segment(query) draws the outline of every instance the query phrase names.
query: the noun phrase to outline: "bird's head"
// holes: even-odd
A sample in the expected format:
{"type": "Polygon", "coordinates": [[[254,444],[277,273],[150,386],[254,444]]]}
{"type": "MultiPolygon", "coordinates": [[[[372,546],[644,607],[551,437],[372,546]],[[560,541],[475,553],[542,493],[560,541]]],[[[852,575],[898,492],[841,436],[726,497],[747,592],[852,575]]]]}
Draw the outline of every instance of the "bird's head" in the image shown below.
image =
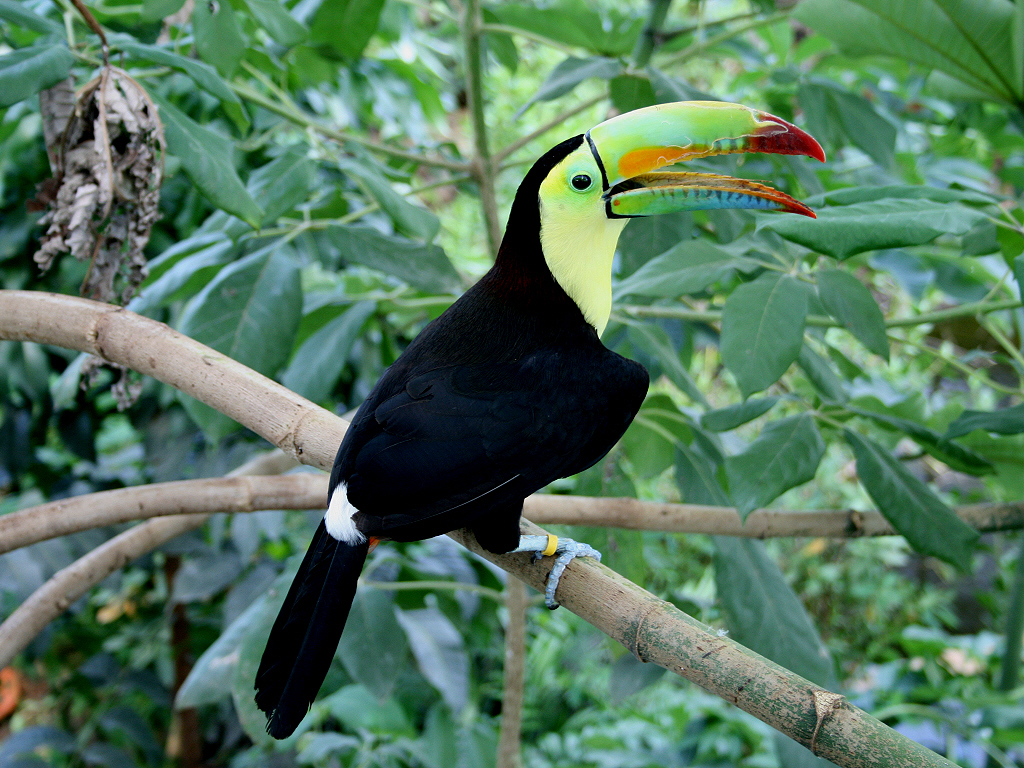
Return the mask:
{"type": "Polygon", "coordinates": [[[558,284],[578,305],[589,323],[602,332],[608,320],[611,303],[611,264],[619,235],[630,218],[678,211],[735,208],[781,210],[814,217],[812,210],[788,195],[763,184],[721,175],[659,170],[679,162],[721,154],[751,152],[804,155],[824,161],[823,149],[809,134],[781,118],[737,104],[695,101],[656,105],[619,115],[552,149],[537,162],[520,187],[509,224],[536,200],[540,242],[545,262],[558,284]]]}

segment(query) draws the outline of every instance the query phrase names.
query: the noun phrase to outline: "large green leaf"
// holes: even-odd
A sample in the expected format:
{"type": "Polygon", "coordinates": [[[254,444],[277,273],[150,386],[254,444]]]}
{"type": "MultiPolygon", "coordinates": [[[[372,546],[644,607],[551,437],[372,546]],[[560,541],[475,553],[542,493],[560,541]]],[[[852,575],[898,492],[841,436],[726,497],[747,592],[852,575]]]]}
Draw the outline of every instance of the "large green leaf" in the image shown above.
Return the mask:
{"type": "Polygon", "coordinates": [[[231,77],[246,49],[246,43],[237,17],[230,2],[197,2],[191,16],[195,37],[195,44],[201,58],[213,66],[223,77],[231,77]]]}
{"type": "Polygon", "coordinates": [[[770,229],[787,239],[815,251],[841,260],[862,252],[886,248],[896,248],[927,243],[944,234],[964,235],[985,218],[985,213],[960,205],[939,203],[931,200],[885,199],[869,202],[857,203],[839,208],[818,209],[816,219],[801,217],[764,217],[759,222],[759,228],[770,229]]]}
{"type": "Polygon", "coordinates": [[[997,98],[1010,102],[1021,98],[1019,79],[1014,73],[1014,55],[1012,39],[1014,5],[1008,0],[904,0],[898,3],[887,0],[807,0],[798,5],[794,13],[797,19],[833,40],[846,52],[853,55],[888,55],[941,71],[997,98]]]}
{"type": "Polygon", "coordinates": [[[366,322],[376,309],[376,302],[364,301],[357,303],[313,333],[299,348],[282,378],[282,384],[314,402],[321,402],[329,396],[348,361],[350,351],[366,322]]]}
{"type": "Polygon", "coordinates": [[[393,220],[399,230],[414,237],[427,241],[432,240],[437,233],[440,226],[437,216],[425,208],[413,204],[403,196],[397,193],[384,177],[365,162],[356,162],[341,158],[337,164],[344,172],[353,176],[360,180],[381,207],[393,220]]]}
{"type": "Polygon", "coordinates": [[[317,164],[298,149],[291,149],[275,160],[257,169],[250,175],[247,185],[248,190],[263,210],[264,214],[261,225],[265,226],[274,222],[282,215],[290,211],[308,198],[317,181],[317,164]]]}
{"type": "Polygon", "coordinates": [[[63,25],[58,22],[33,12],[20,0],[0,0],[0,19],[4,19],[10,22],[15,26],[44,34],[53,34],[62,36],[66,33],[63,25]]]}
{"type": "Polygon", "coordinates": [[[726,301],[722,317],[721,352],[723,362],[736,378],[744,398],[775,383],[797,358],[803,343],[803,334],[807,310],[807,290],[793,276],[770,273],[737,288],[726,301]]]}
{"type": "Polygon", "coordinates": [[[849,143],[861,149],[878,164],[887,168],[893,164],[896,134],[896,128],[878,113],[866,99],[828,81],[816,79],[800,86],[798,99],[806,117],[806,129],[827,146],[839,147],[849,143]]]}
{"type": "Polygon", "coordinates": [[[230,140],[200,125],[166,101],[157,98],[169,152],[179,158],[185,172],[203,193],[217,207],[240,218],[256,229],[265,215],[249,194],[237,173],[233,164],[234,146],[230,140]]]}
{"type": "MultiPolygon", "coordinates": [[[[716,590],[733,639],[786,668],[823,687],[836,690],[838,685],[831,657],[799,598],[786,581],[778,566],[768,555],[762,542],[730,537],[714,537],[715,547],[714,565],[716,590]]],[[[815,755],[800,745],[779,733],[777,741],[781,762],[787,768],[823,768],[834,764],[815,755]]]]}
{"type": "MultiPolygon", "coordinates": [[[[814,387],[825,400],[836,402],[845,402],[849,397],[841,379],[827,360],[805,344],[801,349],[797,359],[798,364],[814,387]]],[[[829,352],[833,351],[830,347],[829,352]]]]}
{"type": "Polygon", "coordinates": [[[12,51],[0,57],[0,107],[6,107],[26,99],[68,77],[74,58],[67,46],[64,42],[32,46],[12,51]]]}
{"type": "Polygon", "coordinates": [[[666,298],[673,298],[701,291],[724,277],[735,268],[747,272],[759,267],[754,260],[735,256],[703,239],[684,241],[649,261],[632,274],[614,285],[614,294],[617,299],[630,295],[666,298]]]}
{"type": "Polygon", "coordinates": [[[275,41],[286,47],[291,47],[304,41],[309,35],[309,30],[292,16],[284,4],[275,0],[244,0],[255,19],[275,41]]]}
{"type": "Polygon", "coordinates": [[[706,455],[695,446],[677,445],[675,476],[683,502],[691,504],[699,504],[728,507],[730,501],[716,476],[716,467],[706,455]]]}
{"type": "Polygon", "coordinates": [[[634,470],[642,477],[655,477],[674,464],[677,445],[682,441],[689,443],[692,439],[689,419],[681,413],[670,397],[664,394],[649,395],[622,439],[622,447],[634,470]]]}
{"type": "MultiPolygon", "coordinates": [[[[224,268],[187,306],[179,323],[179,331],[265,375],[273,375],[290,354],[301,316],[302,298],[298,261],[289,247],[275,243],[224,268]]],[[[182,396],[185,408],[207,433],[216,439],[234,428],[231,420],[190,397],[182,396]]]]}
{"type": "Polygon", "coordinates": [[[555,67],[531,99],[516,113],[521,115],[528,107],[537,102],[551,100],[570,92],[583,81],[594,78],[602,80],[609,80],[624,73],[624,67],[618,60],[601,57],[592,57],[585,59],[579,59],[570,56],[555,67]]]}
{"type": "Polygon", "coordinates": [[[922,553],[939,557],[965,571],[969,569],[972,549],[979,536],[978,532],[962,521],[949,506],[940,500],[929,487],[913,475],[885,448],[853,431],[844,429],[844,437],[854,452],[859,479],[881,513],[907,540],[913,548],[922,553]]]}
{"type": "Polygon", "coordinates": [[[818,295],[829,314],[845,326],[868,349],[889,361],[889,349],[885,323],[881,310],[868,289],[855,276],[840,270],[825,270],[817,272],[818,295]]]}
{"type": "Polygon", "coordinates": [[[488,9],[504,24],[571,46],[575,46],[593,53],[615,56],[625,55],[631,51],[643,25],[643,18],[623,15],[611,9],[604,18],[591,5],[580,0],[562,0],[542,8],[532,4],[501,2],[489,4],[488,9]]]}
{"type": "Polygon", "coordinates": [[[966,410],[962,413],[950,424],[946,433],[942,439],[946,441],[965,435],[977,429],[998,434],[1008,435],[1024,433],[1024,403],[994,411],[986,411],[966,410]]]}
{"type": "MultiPolygon", "coordinates": [[[[991,474],[994,470],[993,464],[982,456],[960,444],[952,442],[948,436],[942,436],[937,432],[917,422],[887,413],[872,411],[847,404],[847,409],[851,412],[871,419],[884,427],[902,432],[910,437],[929,453],[958,471],[976,475],[991,474]]],[[[1023,423],[1020,431],[1024,431],[1023,423]]],[[[866,405],[872,404],[869,400],[866,405]]]]}
{"type": "Polygon", "coordinates": [[[380,701],[385,700],[390,694],[403,668],[408,651],[407,641],[395,616],[394,593],[377,589],[359,589],[356,594],[337,653],[352,679],[366,687],[380,701]],[[373,662],[368,664],[367,649],[373,649],[373,662]]]}
{"type": "Polygon", "coordinates": [[[462,636],[448,618],[434,606],[422,609],[399,611],[397,615],[398,621],[406,635],[420,671],[442,696],[454,714],[461,713],[469,702],[469,659],[462,636]]]}
{"type": "Polygon", "coordinates": [[[753,399],[738,404],[706,412],[701,417],[701,424],[704,428],[713,432],[721,432],[730,431],[762,415],[772,408],[778,401],[779,397],[769,397],[765,398],[753,399]]]}
{"type": "Polygon", "coordinates": [[[311,23],[310,37],[313,42],[324,44],[337,51],[346,58],[352,60],[359,58],[371,38],[377,29],[385,0],[332,0],[321,3],[311,23]]]}
{"type": "Polygon", "coordinates": [[[442,248],[432,244],[423,244],[384,234],[368,226],[331,225],[326,231],[331,243],[339,249],[341,257],[347,261],[356,262],[394,276],[416,287],[433,292],[450,292],[456,290],[461,282],[458,275],[442,248]]]}
{"type": "Polygon", "coordinates": [[[729,494],[744,520],[750,512],[766,505],[788,489],[812,480],[825,451],[825,444],[811,414],[803,414],[771,422],[754,442],[741,453],[727,457],[724,466],[729,485],[729,494]]]}
{"type": "Polygon", "coordinates": [[[704,396],[681,361],[679,351],[663,329],[649,322],[627,321],[627,336],[632,345],[650,357],[660,367],[662,371],[679,389],[696,402],[706,403],[704,396]]]}

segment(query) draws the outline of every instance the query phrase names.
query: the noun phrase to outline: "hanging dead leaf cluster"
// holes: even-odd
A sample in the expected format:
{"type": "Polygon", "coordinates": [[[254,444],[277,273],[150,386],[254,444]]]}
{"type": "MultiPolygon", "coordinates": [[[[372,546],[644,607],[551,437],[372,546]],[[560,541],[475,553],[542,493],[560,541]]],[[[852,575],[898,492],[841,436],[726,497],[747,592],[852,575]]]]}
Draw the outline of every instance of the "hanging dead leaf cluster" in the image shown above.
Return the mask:
{"type": "MultiPolygon", "coordinates": [[[[40,199],[49,209],[40,222],[48,227],[34,261],[45,271],[57,256],[67,252],[90,264],[81,289],[81,295],[106,302],[115,299],[115,280],[119,285],[121,302],[127,302],[145,276],[144,249],[158,215],[159,192],[162,179],[165,143],[156,107],[143,88],[122,69],[106,65],[99,76],[84,87],[63,130],[54,132],[55,144],[47,144],[55,178],[41,188],[40,199]]],[[[49,102],[59,111],[67,99],[58,96],[43,102],[44,113],[49,102]]],[[[61,114],[44,115],[44,123],[61,124],[61,114]]]]}

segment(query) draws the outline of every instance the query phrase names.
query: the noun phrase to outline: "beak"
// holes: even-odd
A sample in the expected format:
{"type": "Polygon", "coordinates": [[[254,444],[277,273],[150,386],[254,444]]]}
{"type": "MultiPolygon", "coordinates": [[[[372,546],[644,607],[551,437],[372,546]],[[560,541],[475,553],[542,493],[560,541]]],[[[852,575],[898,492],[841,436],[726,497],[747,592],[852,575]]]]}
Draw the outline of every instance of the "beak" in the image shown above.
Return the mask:
{"type": "Polygon", "coordinates": [[[723,154],[754,152],[810,156],[824,162],[826,157],[819,143],[803,130],[782,119],[754,109],[732,103],[692,101],[657,105],[626,113],[598,125],[585,135],[602,173],[606,211],[609,218],[625,218],[688,210],[735,208],[781,210],[816,217],[812,210],[790,196],[760,183],[714,174],[655,171],[678,162],[723,154]]]}

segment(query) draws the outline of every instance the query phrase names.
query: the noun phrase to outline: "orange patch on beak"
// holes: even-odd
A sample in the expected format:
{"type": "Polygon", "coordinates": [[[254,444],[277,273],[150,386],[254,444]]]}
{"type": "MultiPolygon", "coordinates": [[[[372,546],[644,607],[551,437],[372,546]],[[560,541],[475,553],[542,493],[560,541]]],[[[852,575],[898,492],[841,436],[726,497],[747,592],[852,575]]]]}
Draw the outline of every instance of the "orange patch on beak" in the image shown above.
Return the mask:
{"type": "Polygon", "coordinates": [[[619,161],[619,176],[628,179],[689,158],[706,154],[707,148],[701,148],[692,145],[688,147],[673,146],[669,147],[660,146],[641,148],[629,151],[619,161]]]}

